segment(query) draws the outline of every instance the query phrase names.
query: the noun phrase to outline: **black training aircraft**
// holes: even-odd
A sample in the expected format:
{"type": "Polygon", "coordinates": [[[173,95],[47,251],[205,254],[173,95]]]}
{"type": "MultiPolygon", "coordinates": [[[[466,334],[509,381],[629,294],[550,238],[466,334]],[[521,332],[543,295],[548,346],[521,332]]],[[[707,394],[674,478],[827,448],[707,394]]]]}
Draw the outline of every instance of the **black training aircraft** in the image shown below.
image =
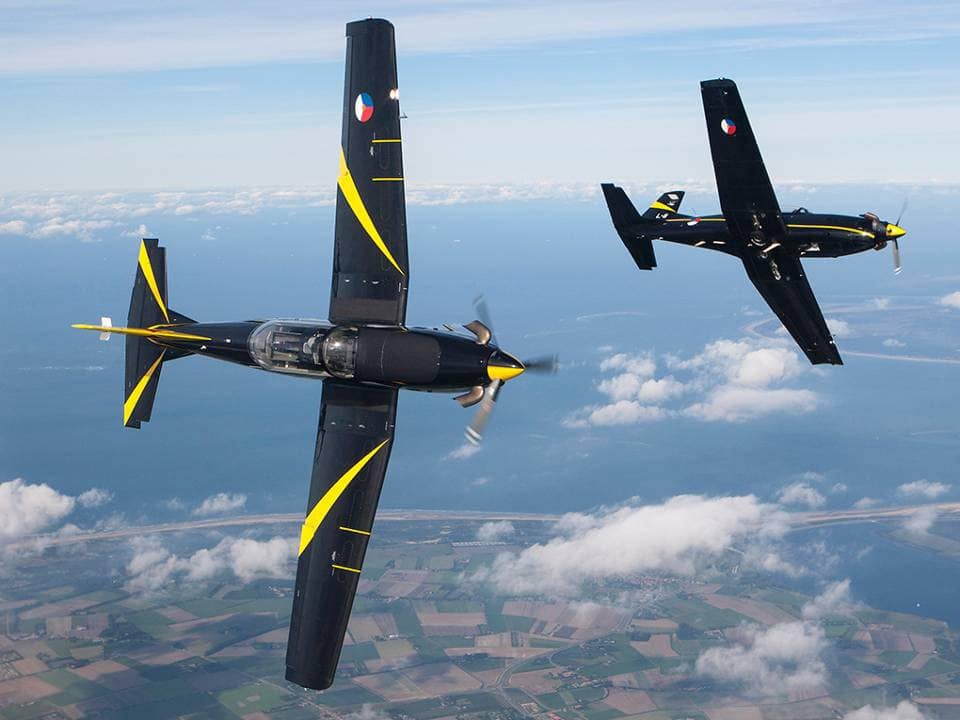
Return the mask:
{"type": "MultiPolygon", "coordinates": [[[[553,359],[523,363],[495,346],[489,324],[476,320],[464,326],[469,333],[404,326],[409,275],[394,28],[382,18],[348,23],[345,86],[329,320],[287,320],[199,323],[169,308],[164,250],[155,239],[142,239],[127,327],[113,327],[109,319],[79,328],[126,335],[124,426],[137,428],[150,418],[163,362],[189,355],[207,356],[273,372],[324,381],[307,514],[300,535],[298,565],[286,662],[286,679],[308,688],[323,689],[332,684],[390,454],[399,388],[432,392],[463,392],[456,398],[464,407],[481,403],[468,435],[476,441],[503,384],[527,370],[554,368],[553,359]]],[[[477,307],[486,319],[483,303],[477,307]]]]}
{"type": "Polygon", "coordinates": [[[812,213],[803,208],[782,214],[735,83],[725,78],[701,82],[701,90],[722,215],[695,217],[678,213],[684,191],[664,193],[641,217],[622,189],[609,183],[601,185],[615,227],[639,268],[649,270],[657,265],[651,240],[662,240],[717,250],[741,258],[748,276],[813,364],[843,364],[801,265],[800,257],[837,257],[892,245],[896,273],[900,270],[898,239],[906,233],[898,224],[882,221],[873,212],[857,216],[812,213]]]}

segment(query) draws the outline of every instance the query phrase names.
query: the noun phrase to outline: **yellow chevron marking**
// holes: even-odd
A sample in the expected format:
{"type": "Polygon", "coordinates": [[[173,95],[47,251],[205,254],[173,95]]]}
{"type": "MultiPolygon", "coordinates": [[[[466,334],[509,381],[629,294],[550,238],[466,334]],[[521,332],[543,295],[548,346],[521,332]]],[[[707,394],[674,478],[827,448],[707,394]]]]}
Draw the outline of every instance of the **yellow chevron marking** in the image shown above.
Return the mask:
{"type": "Polygon", "coordinates": [[[113,326],[110,327],[86,324],[73,324],[71,327],[78,329],[110,333],[116,333],[126,335],[132,335],[155,339],[187,340],[192,341],[210,341],[212,338],[202,336],[162,329],[146,328],[132,328],[113,326]]]}
{"type": "Polygon", "coordinates": [[[334,564],[331,565],[335,569],[346,571],[358,574],[362,572],[360,569],[334,564]]]}
{"type": "Polygon", "coordinates": [[[801,228],[818,229],[843,231],[857,234],[865,237],[874,238],[876,234],[861,229],[842,226],[823,225],[803,224],[788,224],[787,228],[801,228]]]}
{"type": "Polygon", "coordinates": [[[365,536],[370,536],[371,534],[370,532],[342,526],[339,527],[340,530],[365,536]]]}
{"type": "Polygon", "coordinates": [[[330,487],[308,514],[302,526],[299,550],[298,554],[302,555],[309,545],[326,516],[335,503],[353,480],[373,457],[390,441],[385,440],[357,462],[330,487]]]}
{"type": "Polygon", "coordinates": [[[154,363],[148,369],[138,382],[124,404],[123,410],[124,414],[124,426],[128,422],[152,376],[160,365],[165,354],[165,349],[154,363]]]}
{"type": "Polygon", "coordinates": [[[404,178],[402,177],[375,177],[371,178],[371,182],[402,182],[404,178]]]}
{"type": "Polygon", "coordinates": [[[387,138],[383,139],[376,139],[372,140],[372,144],[393,143],[401,143],[401,139],[397,138],[387,138]]]}
{"type": "Polygon", "coordinates": [[[650,209],[665,210],[674,213],[677,211],[670,206],[659,201],[655,201],[650,205],[650,209]]]}
{"type": "Polygon", "coordinates": [[[152,266],[145,242],[141,241],[139,257],[139,265],[143,273],[156,302],[163,314],[165,319],[169,322],[169,315],[163,299],[159,290],[152,266]]]}
{"type": "Polygon", "coordinates": [[[341,147],[338,185],[352,211],[363,228],[380,251],[402,276],[404,274],[384,242],[366,208],[359,194],[358,190],[347,165],[344,153],[341,147]]]}

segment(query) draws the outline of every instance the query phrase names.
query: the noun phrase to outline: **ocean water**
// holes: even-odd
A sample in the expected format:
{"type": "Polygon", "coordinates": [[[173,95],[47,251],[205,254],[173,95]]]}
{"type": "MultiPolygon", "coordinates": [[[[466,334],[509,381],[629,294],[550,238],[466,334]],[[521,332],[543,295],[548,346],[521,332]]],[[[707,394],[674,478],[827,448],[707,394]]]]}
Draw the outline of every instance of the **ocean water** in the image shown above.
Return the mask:
{"type": "MultiPolygon", "coordinates": [[[[485,293],[503,346],[520,357],[558,351],[564,366],[556,377],[523,377],[503,392],[481,453],[465,460],[449,459],[470,416],[446,396],[406,393],[401,396],[397,435],[382,506],[563,512],[614,504],[636,497],[652,502],[679,493],[776,495],[781,487],[807,471],[822,473],[829,507],[845,507],[865,495],[895,502],[897,484],[922,478],[949,482],[960,459],[959,366],[846,356],[846,366],[812,371],[788,384],[815,391],[822,400],[815,413],[777,414],[742,423],[709,423],[678,416],[651,423],[599,428],[570,428],[564,422],[579,408],[601,402],[598,362],[613,351],[691,356],[715,339],[743,337],[743,326],[768,312],[734,259],[696,249],[659,245],[657,271],[638,272],[616,237],[600,200],[567,203],[546,201],[410,207],[411,286],[409,324],[463,323],[473,319],[472,298],[485,293]],[[826,492],[836,482],[848,487],[844,492],[826,492]]],[[[294,512],[304,507],[316,429],[320,384],[194,358],[165,364],[153,418],[140,432],[120,428],[123,344],[70,329],[69,323],[125,318],[138,241],[109,232],[92,243],[69,238],[32,239],[6,236],[0,246],[0,320],[7,336],[0,350],[0,479],[19,477],[75,494],[95,485],[115,493],[111,509],[133,520],[162,520],[177,514],[163,504],[175,496],[190,505],[215,492],[245,492],[248,512],[294,512]]],[[[203,321],[282,316],[325,317],[328,300],[333,209],[265,210],[251,216],[149,216],[143,219],[167,248],[171,307],[203,321]]],[[[960,356],[960,313],[938,306],[936,298],[960,288],[960,244],[941,232],[954,215],[952,198],[923,193],[912,201],[902,248],[905,271],[894,278],[888,252],[805,264],[826,313],[889,297],[889,308],[867,315],[835,312],[852,327],[852,337],[839,339],[841,350],[876,349],[889,333],[906,338],[909,352],[960,356]]],[[[873,208],[890,218],[899,208],[904,188],[838,188],[781,202],[853,213],[873,208]]],[[[716,208],[714,198],[692,196],[685,202],[703,214],[716,208]]]]}

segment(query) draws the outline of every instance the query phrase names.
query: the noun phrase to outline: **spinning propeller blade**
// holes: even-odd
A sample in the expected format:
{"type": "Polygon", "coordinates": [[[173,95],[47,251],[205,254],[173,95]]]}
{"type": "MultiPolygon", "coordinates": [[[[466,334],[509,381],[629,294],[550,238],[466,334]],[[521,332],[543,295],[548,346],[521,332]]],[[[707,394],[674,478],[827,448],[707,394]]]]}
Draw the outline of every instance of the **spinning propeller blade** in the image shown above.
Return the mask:
{"type": "MultiPolygon", "coordinates": [[[[507,380],[524,372],[530,372],[538,374],[556,374],[558,365],[557,355],[542,356],[521,362],[503,352],[501,361],[506,360],[506,367],[488,365],[491,382],[484,388],[482,397],[478,402],[479,407],[465,431],[465,437],[472,445],[480,445],[485,428],[502,389],[507,380]]],[[[476,335],[480,343],[497,345],[490,312],[484,297],[481,295],[474,299],[474,306],[478,319],[464,326],[476,335]]],[[[499,357],[497,352],[493,358],[499,357]]]]}

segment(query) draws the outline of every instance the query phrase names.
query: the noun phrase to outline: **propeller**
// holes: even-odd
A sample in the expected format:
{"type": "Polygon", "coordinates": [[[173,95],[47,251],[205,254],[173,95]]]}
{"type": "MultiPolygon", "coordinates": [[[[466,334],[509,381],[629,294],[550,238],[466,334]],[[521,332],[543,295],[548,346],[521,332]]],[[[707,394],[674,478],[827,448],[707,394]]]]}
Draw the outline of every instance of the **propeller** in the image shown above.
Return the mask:
{"type": "MultiPolygon", "coordinates": [[[[478,446],[482,440],[483,433],[506,380],[494,378],[483,390],[483,394],[478,401],[474,400],[479,406],[465,431],[465,437],[471,444],[478,446]]],[[[474,299],[474,306],[478,319],[464,326],[476,335],[478,343],[485,344],[491,343],[497,347],[492,319],[485,298],[481,295],[474,299]]],[[[556,374],[558,367],[558,355],[544,355],[521,361],[521,372],[530,372],[536,374],[556,374]]]]}
{"type": "MultiPolygon", "coordinates": [[[[899,274],[902,270],[900,259],[900,255],[898,239],[897,237],[892,237],[892,248],[895,274],[899,274]]],[[[909,197],[906,197],[903,202],[895,224],[899,229],[901,220],[908,206],[909,197]]]]}
{"type": "Polygon", "coordinates": [[[900,226],[900,222],[907,208],[909,198],[905,198],[895,223],[886,223],[880,220],[877,214],[870,212],[863,213],[863,217],[870,221],[871,229],[880,240],[877,244],[876,249],[881,249],[889,242],[891,246],[895,274],[899,274],[902,270],[898,238],[906,233],[900,226]]]}

